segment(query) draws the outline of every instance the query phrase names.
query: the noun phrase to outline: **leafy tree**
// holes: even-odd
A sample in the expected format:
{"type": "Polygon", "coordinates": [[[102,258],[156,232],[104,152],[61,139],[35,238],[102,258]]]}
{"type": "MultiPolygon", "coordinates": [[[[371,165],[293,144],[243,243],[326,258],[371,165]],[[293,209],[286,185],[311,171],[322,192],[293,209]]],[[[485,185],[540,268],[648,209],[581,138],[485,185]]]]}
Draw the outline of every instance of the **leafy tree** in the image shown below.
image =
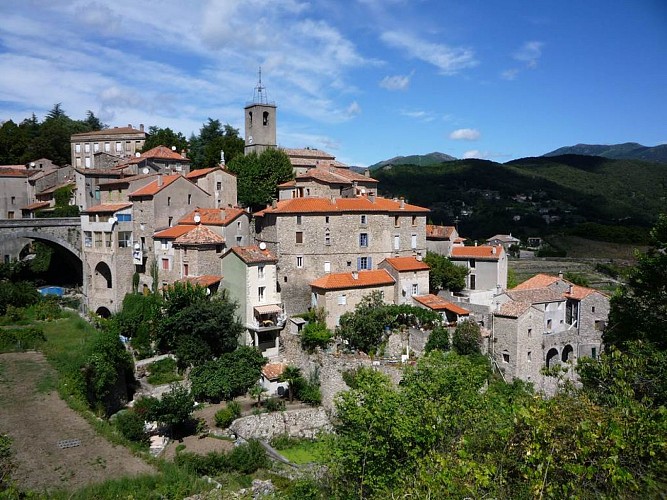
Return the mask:
{"type": "Polygon", "coordinates": [[[86,118],[84,121],[88,128],[88,131],[98,131],[109,127],[105,124],[97,117],[94,114],[90,109],[86,113],[86,118]]]}
{"type": "Polygon", "coordinates": [[[162,128],[155,126],[150,126],[148,132],[144,145],[141,152],[145,152],[155,147],[162,145],[170,148],[174,145],[179,152],[188,148],[188,141],[182,133],[176,132],[169,128],[162,128]]]}
{"type": "Polygon", "coordinates": [[[332,334],[324,323],[316,322],[311,322],[306,325],[301,333],[301,345],[304,350],[310,353],[314,352],[316,347],[325,348],[332,342],[332,334]]]}
{"type": "Polygon", "coordinates": [[[204,301],[208,299],[207,288],[188,282],[176,282],[163,290],[164,306],[164,312],[167,317],[175,316],[185,308],[196,303],[204,301]]]}
{"type": "Polygon", "coordinates": [[[232,352],[224,353],[216,359],[194,367],[190,374],[193,395],[198,399],[217,400],[230,400],[237,396],[243,395],[259,380],[261,369],[267,361],[257,350],[251,347],[243,346],[232,352]]]}
{"type": "Polygon", "coordinates": [[[571,272],[565,272],[564,278],[575,285],[586,287],[590,287],[590,283],[588,279],[585,275],[581,273],[571,272]]]}
{"type": "Polygon", "coordinates": [[[358,349],[364,352],[373,352],[379,347],[384,337],[385,327],[390,325],[390,318],[387,312],[383,298],[380,292],[374,292],[362,298],[355,308],[354,312],[346,312],[340,318],[337,333],[340,337],[347,341],[351,348],[358,349]]]}
{"type": "Polygon", "coordinates": [[[208,118],[208,121],[202,125],[198,136],[192,135],[190,139],[190,152],[189,156],[192,161],[192,168],[196,169],[214,167],[220,163],[220,152],[224,151],[225,161],[228,165],[235,157],[243,155],[245,142],[239,135],[239,130],[228,124],[223,126],[219,120],[208,118]]]}
{"type": "Polygon", "coordinates": [[[465,279],[468,273],[467,268],[455,264],[446,257],[442,255],[431,252],[427,252],[424,262],[429,265],[430,269],[429,276],[429,285],[432,293],[436,293],[440,290],[448,290],[457,292],[465,288],[465,279]]]}
{"type": "Polygon", "coordinates": [[[261,398],[263,393],[267,392],[267,389],[257,382],[256,384],[251,387],[248,391],[248,394],[253,398],[257,398],[257,407],[261,407],[261,398]]]}
{"type": "Polygon", "coordinates": [[[656,225],[651,232],[651,248],[645,253],[637,255],[637,264],[628,271],[627,284],[622,286],[619,292],[612,297],[610,307],[609,323],[603,335],[604,343],[622,348],[625,343],[635,340],[643,340],[655,344],[658,349],[667,351],[667,337],[664,333],[667,325],[667,214],[661,214],[656,225]]]}
{"type": "Polygon", "coordinates": [[[294,178],[293,169],[288,156],[282,151],[278,149],[267,149],[259,155],[253,153],[244,156],[238,155],[228,163],[229,170],[237,175],[238,197],[240,204],[251,207],[265,207],[277,194],[277,185],[290,180],[294,178]]]}
{"type": "Polygon", "coordinates": [[[300,368],[292,365],[288,365],[280,376],[279,381],[288,383],[288,389],[289,399],[291,403],[293,401],[294,393],[294,389],[296,384],[302,377],[300,368]]]}
{"type": "Polygon", "coordinates": [[[433,350],[439,350],[444,352],[450,349],[449,333],[448,329],[442,326],[436,326],[431,332],[429,336],[428,340],[425,346],[425,350],[427,353],[433,350]]]}
{"type": "Polygon", "coordinates": [[[475,322],[471,320],[466,320],[458,324],[454,332],[452,340],[452,347],[459,355],[479,354],[481,351],[481,330],[479,325],[475,322]]]}
{"type": "Polygon", "coordinates": [[[19,307],[25,307],[39,302],[41,298],[33,283],[23,281],[15,282],[4,280],[0,282],[0,315],[4,315],[7,311],[8,306],[19,307]]]}
{"type": "Polygon", "coordinates": [[[169,392],[163,395],[156,409],[157,416],[157,421],[168,426],[172,429],[181,427],[190,420],[194,407],[194,398],[189,390],[177,384],[173,384],[170,388],[169,392]]]}

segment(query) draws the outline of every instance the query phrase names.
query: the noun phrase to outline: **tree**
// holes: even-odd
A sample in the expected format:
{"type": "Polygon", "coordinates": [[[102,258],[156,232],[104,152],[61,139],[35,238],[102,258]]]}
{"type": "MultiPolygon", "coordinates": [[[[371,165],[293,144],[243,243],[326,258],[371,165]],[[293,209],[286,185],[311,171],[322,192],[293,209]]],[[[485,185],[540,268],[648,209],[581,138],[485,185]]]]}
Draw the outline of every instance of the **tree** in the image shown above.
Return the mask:
{"type": "Polygon", "coordinates": [[[257,383],[251,387],[250,388],[248,392],[249,395],[253,398],[257,398],[257,407],[261,407],[261,398],[263,393],[267,392],[267,389],[258,383],[257,383]]]}
{"type": "Polygon", "coordinates": [[[148,132],[144,145],[141,152],[145,152],[155,147],[162,145],[170,148],[174,145],[178,151],[187,150],[188,146],[188,142],[184,135],[180,132],[175,132],[169,128],[162,128],[155,126],[150,126],[148,132]]]}
{"type": "Polygon", "coordinates": [[[288,365],[280,376],[279,381],[288,383],[288,389],[289,399],[291,403],[293,401],[294,393],[294,388],[296,384],[302,377],[300,368],[292,365],[288,365]]]}
{"type": "Polygon", "coordinates": [[[350,348],[357,349],[368,353],[373,352],[381,345],[385,332],[385,327],[390,326],[391,320],[389,316],[381,293],[376,291],[362,298],[353,312],[346,312],[341,316],[337,330],[337,334],[349,343],[350,348]]]}
{"type": "Polygon", "coordinates": [[[446,257],[442,255],[431,252],[427,252],[424,262],[429,265],[430,269],[429,276],[429,283],[431,291],[435,293],[440,290],[449,290],[453,292],[457,292],[465,288],[465,279],[468,273],[467,268],[455,264],[446,257]]]}
{"type": "Polygon", "coordinates": [[[458,324],[453,334],[452,345],[453,349],[460,355],[479,354],[481,351],[481,330],[479,325],[475,322],[471,320],[466,320],[458,324]]]}
{"type": "Polygon", "coordinates": [[[100,119],[94,115],[94,114],[90,109],[86,113],[86,118],[83,122],[86,124],[90,131],[97,131],[108,128],[107,124],[102,123],[100,119]]]}
{"type": "Polygon", "coordinates": [[[264,207],[277,196],[277,185],[288,181],[294,178],[293,168],[288,156],[281,150],[272,148],[264,151],[259,155],[253,153],[244,156],[238,155],[228,163],[229,170],[237,175],[238,197],[239,203],[245,206],[256,208],[264,207]]]}
{"type": "Polygon", "coordinates": [[[667,214],[661,214],[656,225],[651,231],[651,248],[645,253],[637,255],[637,264],[629,270],[626,284],[611,298],[610,307],[609,323],[603,334],[604,344],[613,345],[623,349],[624,344],[636,340],[641,340],[652,343],[660,350],[667,350],[667,336],[664,332],[667,326],[667,214]]]}
{"type": "Polygon", "coordinates": [[[220,163],[220,152],[224,151],[225,161],[228,165],[236,156],[242,156],[245,144],[243,139],[239,135],[239,130],[228,124],[223,126],[219,120],[208,118],[208,121],[202,125],[198,136],[192,135],[190,138],[190,151],[189,156],[192,161],[192,168],[197,169],[213,167],[220,163]]]}
{"type": "Polygon", "coordinates": [[[323,322],[309,322],[304,328],[301,334],[301,345],[304,350],[310,353],[314,352],[315,348],[318,347],[324,349],[332,342],[332,334],[323,322]]]}
{"type": "Polygon", "coordinates": [[[431,332],[429,336],[428,340],[425,346],[425,350],[427,353],[433,350],[439,350],[444,352],[450,349],[449,333],[448,329],[442,326],[436,326],[431,332]]]}
{"type": "Polygon", "coordinates": [[[182,426],[190,420],[194,407],[194,399],[189,390],[177,384],[172,384],[168,393],[164,393],[155,411],[157,421],[168,426],[172,430],[182,426]]]}

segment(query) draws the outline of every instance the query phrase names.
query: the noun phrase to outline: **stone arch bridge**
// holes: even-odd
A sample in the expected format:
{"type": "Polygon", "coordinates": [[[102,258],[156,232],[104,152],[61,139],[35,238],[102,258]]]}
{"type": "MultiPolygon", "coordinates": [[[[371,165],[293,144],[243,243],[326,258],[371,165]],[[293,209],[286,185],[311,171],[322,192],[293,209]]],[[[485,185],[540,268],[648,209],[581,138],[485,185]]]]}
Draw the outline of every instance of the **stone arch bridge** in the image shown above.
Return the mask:
{"type": "Polygon", "coordinates": [[[55,244],[66,249],[81,261],[82,259],[81,224],[79,216],[71,218],[49,218],[27,219],[0,219],[0,251],[6,257],[17,258],[20,248],[16,246],[15,242],[27,239],[42,241],[55,244]]]}

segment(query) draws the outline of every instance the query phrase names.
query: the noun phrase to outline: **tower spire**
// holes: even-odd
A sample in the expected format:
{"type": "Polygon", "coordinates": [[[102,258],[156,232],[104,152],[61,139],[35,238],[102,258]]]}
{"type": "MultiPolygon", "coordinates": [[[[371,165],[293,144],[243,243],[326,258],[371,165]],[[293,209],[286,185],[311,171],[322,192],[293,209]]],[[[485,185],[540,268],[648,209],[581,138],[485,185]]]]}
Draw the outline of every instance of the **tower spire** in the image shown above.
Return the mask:
{"type": "Polygon", "coordinates": [[[257,104],[268,104],[268,97],[266,92],[266,88],[262,84],[262,71],[260,65],[258,72],[258,82],[254,89],[253,102],[257,104]]]}

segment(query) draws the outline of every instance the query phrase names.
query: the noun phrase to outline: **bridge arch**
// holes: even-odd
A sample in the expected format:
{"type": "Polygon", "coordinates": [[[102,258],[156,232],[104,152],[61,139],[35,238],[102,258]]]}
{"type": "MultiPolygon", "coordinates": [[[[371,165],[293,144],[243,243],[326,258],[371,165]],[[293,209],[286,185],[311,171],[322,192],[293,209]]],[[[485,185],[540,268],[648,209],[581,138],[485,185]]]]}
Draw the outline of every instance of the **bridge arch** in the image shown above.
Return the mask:
{"type": "Polygon", "coordinates": [[[0,237],[7,238],[17,238],[15,239],[23,238],[53,243],[67,250],[79,259],[79,261],[82,261],[82,254],[81,249],[74,246],[66,240],[54,235],[44,232],[24,230],[17,230],[7,233],[0,233],[0,237]]]}

